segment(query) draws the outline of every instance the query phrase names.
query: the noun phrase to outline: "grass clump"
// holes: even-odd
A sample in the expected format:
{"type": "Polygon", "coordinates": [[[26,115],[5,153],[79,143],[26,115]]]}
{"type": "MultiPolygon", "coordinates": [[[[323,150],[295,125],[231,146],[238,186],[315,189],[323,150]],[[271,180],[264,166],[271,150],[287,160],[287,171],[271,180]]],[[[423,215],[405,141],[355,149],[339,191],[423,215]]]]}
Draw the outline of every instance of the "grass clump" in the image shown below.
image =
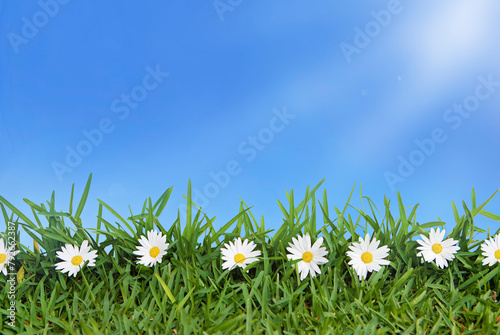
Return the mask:
{"type": "Polygon", "coordinates": [[[321,200],[314,196],[322,182],[307,191],[299,203],[292,192],[287,193],[288,204],[277,203],[283,213],[283,224],[275,231],[265,227],[264,218],[258,221],[243,201],[234,218],[217,229],[214,221],[192,202],[190,182],[188,186],[186,220],[181,220],[180,212],[173,222],[160,222],[159,218],[171,195],[172,186],[154,202],[149,198],[145,201],[141,213],[122,216],[100,199],[96,229],[84,228],[80,217],[90,188],[90,177],[77,208],[73,208],[73,189],[68,212],[56,211],[54,192],[46,207],[25,199],[35,220],[30,219],[1,196],[0,205],[6,226],[12,221],[17,237],[21,228],[34,240],[31,250],[17,241],[15,303],[15,328],[9,324],[9,278],[0,274],[0,298],[0,334],[304,334],[500,334],[500,315],[497,294],[500,288],[500,266],[483,266],[478,233],[489,233],[473,225],[478,214],[500,222],[500,217],[483,209],[494,195],[478,207],[473,190],[471,205],[463,204],[464,214],[460,215],[454,204],[455,226],[448,236],[459,241],[460,250],[446,269],[440,269],[433,263],[422,263],[416,255],[417,237],[433,227],[443,227],[444,221],[418,223],[416,216],[417,205],[408,213],[398,193],[398,214],[390,212],[390,201],[385,197],[383,216],[370,199],[360,195],[361,201],[368,203],[369,212],[351,206],[352,191],[344,208],[329,207],[325,189],[321,200]],[[389,264],[361,281],[348,263],[348,246],[367,230],[390,249],[389,264]],[[295,263],[288,261],[286,248],[295,236],[307,233],[315,240],[322,235],[329,262],[321,266],[321,275],[300,281],[295,263]],[[55,254],[66,243],[78,245],[87,239],[98,254],[94,267],[83,267],[75,278],[56,271],[53,266],[60,261],[55,254]],[[220,247],[238,237],[251,240],[262,253],[259,260],[242,269],[222,270],[220,247]],[[140,237],[152,228],[166,235],[169,248],[161,263],[151,267],[138,265],[135,251],[140,237]],[[104,214],[114,217],[114,223],[105,219],[104,214]],[[42,224],[43,217],[49,224],[42,224]]]}

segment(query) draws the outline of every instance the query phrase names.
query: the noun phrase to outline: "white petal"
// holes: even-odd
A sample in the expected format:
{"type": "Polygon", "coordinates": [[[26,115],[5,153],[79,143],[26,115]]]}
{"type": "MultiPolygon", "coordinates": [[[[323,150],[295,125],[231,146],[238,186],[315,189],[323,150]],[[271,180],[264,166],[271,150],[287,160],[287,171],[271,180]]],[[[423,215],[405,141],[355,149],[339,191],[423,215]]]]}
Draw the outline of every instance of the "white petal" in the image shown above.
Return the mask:
{"type": "Polygon", "coordinates": [[[323,242],[323,237],[321,237],[316,240],[316,241],[312,246],[311,250],[316,250],[320,249],[321,246],[323,242]]]}
{"type": "Polygon", "coordinates": [[[311,262],[310,263],[310,264],[312,268],[312,271],[313,269],[316,273],[321,274],[321,271],[318,265],[313,261],[311,262]]]}
{"type": "Polygon", "coordinates": [[[311,249],[311,238],[307,232],[303,238],[304,246],[304,248],[306,251],[310,251],[311,249]]]}

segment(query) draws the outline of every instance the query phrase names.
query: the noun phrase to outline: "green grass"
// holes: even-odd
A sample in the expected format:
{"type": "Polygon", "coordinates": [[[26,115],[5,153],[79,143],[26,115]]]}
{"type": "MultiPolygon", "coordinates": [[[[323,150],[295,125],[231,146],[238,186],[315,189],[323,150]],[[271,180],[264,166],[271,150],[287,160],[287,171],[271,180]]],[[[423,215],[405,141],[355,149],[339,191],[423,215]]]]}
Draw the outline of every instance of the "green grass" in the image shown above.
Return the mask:
{"type": "Polygon", "coordinates": [[[100,199],[96,229],[84,228],[80,217],[90,188],[90,178],[75,211],[72,187],[71,204],[68,212],[56,211],[54,193],[47,204],[36,204],[26,199],[33,221],[1,196],[0,205],[5,223],[14,222],[19,234],[21,227],[34,241],[33,248],[19,244],[15,264],[18,270],[16,328],[10,328],[7,317],[9,302],[5,275],[0,275],[1,288],[0,295],[0,334],[303,334],[500,334],[500,305],[496,301],[500,286],[500,266],[482,266],[477,233],[487,233],[474,225],[474,218],[479,215],[487,216],[498,227],[499,216],[483,210],[487,202],[477,206],[473,190],[470,204],[463,203],[463,215],[453,206],[456,221],[453,230],[446,235],[459,241],[460,250],[448,268],[438,269],[433,262],[422,264],[416,254],[416,237],[434,227],[444,226],[444,222],[418,223],[416,215],[417,206],[405,207],[398,193],[396,214],[390,212],[390,201],[385,197],[381,214],[369,198],[360,196],[368,211],[350,206],[353,191],[342,208],[328,206],[326,189],[319,200],[314,196],[321,183],[306,191],[298,202],[293,191],[287,193],[288,204],[277,203],[284,215],[281,227],[274,231],[265,227],[264,219],[257,220],[243,201],[233,219],[221,225],[192,204],[190,183],[186,195],[187,207],[186,220],[182,222],[179,214],[174,222],[161,221],[160,216],[172,192],[170,187],[157,201],[145,200],[141,213],[119,214],[100,199]],[[391,249],[388,259],[392,262],[361,282],[347,263],[346,252],[350,243],[367,229],[374,231],[374,236],[391,249]],[[300,281],[297,271],[286,257],[286,247],[294,236],[308,232],[314,240],[323,235],[329,263],[321,266],[322,275],[300,281]],[[75,278],[55,271],[56,253],[65,242],[80,245],[85,238],[98,253],[96,267],[84,267],[75,278]],[[262,254],[261,260],[248,266],[248,273],[238,268],[232,271],[221,271],[220,247],[239,236],[253,240],[262,254]],[[132,254],[140,236],[150,229],[160,230],[171,244],[162,263],[150,268],[136,265],[137,257],[132,254]],[[113,222],[105,220],[105,216],[114,218],[113,222]]]}

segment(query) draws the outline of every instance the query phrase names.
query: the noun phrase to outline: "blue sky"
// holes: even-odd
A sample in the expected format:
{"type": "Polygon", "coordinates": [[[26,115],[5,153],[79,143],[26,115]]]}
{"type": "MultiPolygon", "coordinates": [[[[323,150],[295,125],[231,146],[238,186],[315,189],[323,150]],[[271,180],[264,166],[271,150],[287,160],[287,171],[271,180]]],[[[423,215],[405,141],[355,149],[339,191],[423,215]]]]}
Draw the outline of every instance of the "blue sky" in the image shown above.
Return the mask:
{"type": "MultiPolygon", "coordinates": [[[[353,185],[363,185],[363,193],[381,205],[385,194],[395,202],[399,190],[407,206],[420,203],[417,219],[421,222],[444,220],[449,228],[453,227],[452,203],[470,202],[471,187],[475,188],[479,203],[500,187],[499,172],[500,72],[498,35],[500,31],[495,15],[500,9],[496,1],[442,1],[438,3],[403,0],[340,3],[336,1],[207,1],[194,4],[179,1],[121,2],[89,2],[45,0],[38,2],[1,2],[0,7],[1,28],[0,57],[0,194],[28,214],[29,208],[22,199],[43,203],[55,189],[58,210],[67,210],[72,183],[80,195],[89,173],[93,172],[93,183],[83,218],[85,227],[95,227],[98,197],[126,216],[129,206],[137,213],[147,197],[157,198],[171,185],[175,189],[161,221],[167,225],[173,221],[190,177],[205,211],[221,225],[237,213],[241,196],[259,218],[263,214],[268,228],[277,228],[283,220],[275,199],[286,201],[285,190],[293,189],[301,196],[308,185],[314,185],[324,178],[331,206],[343,207],[353,185]]],[[[497,229],[498,223],[479,217],[476,224],[497,229]]],[[[500,201],[497,197],[486,209],[498,213],[500,201]]]]}

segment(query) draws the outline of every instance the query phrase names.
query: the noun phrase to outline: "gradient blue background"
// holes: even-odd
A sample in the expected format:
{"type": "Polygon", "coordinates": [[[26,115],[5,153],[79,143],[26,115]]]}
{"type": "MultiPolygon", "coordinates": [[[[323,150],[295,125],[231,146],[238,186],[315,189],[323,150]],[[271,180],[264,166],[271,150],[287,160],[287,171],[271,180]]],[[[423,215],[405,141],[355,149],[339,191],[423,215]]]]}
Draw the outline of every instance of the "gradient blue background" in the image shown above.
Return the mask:
{"type": "MultiPolygon", "coordinates": [[[[52,189],[56,191],[57,210],[67,210],[71,184],[75,183],[78,198],[91,171],[93,183],[83,218],[85,227],[95,227],[98,197],[125,216],[129,205],[136,214],[147,197],[158,198],[167,187],[174,186],[174,192],[161,220],[169,226],[183,200],[189,177],[200,192],[211,182],[210,172],[223,171],[230,160],[238,161],[242,170],[203,207],[219,226],[237,214],[241,195],[257,217],[264,215],[267,227],[277,228],[283,220],[275,199],[287,202],[284,191],[293,188],[298,196],[324,178],[331,206],[343,207],[354,183],[363,184],[363,192],[381,206],[385,193],[395,202],[398,189],[406,205],[420,204],[417,218],[419,222],[435,221],[439,217],[453,227],[452,202],[470,201],[470,190],[474,187],[480,203],[500,187],[499,158],[500,87],[454,130],[443,118],[447,110],[475,92],[479,76],[491,76],[500,82],[498,1],[401,1],[398,14],[348,61],[341,49],[342,42],[354,45],[355,30],[374,20],[371,11],[387,10],[388,1],[370,1],[354,3],[331,1],[244,1],[219,15],[212,1],[200,1],[195,4],[182,1],[119,2],[73,1],[61,5],[35,36],[14,48],[11,33],[21,36],[25,17],[29,22],[42,8],[38,2],[1,1],[0,6],[0,194],[26,213],[30,211],[23,198],[39,203],[49,199],[52,189]],[[406,158],[418,148],[413,141],[429,138],[434,128],[442,128],[447,137],[409,177],[391,188],[384,174],[388,171],[397,173],[400,155],[406,158]],[[82,162],[59,180],[53,169],[54,161],[66,165],[67,146],[74,148],[86,137],[81,133],[98,127],[102,119],[110,119],[114,127],[82,162]],[[141,84],[149,66],[170,73],[123,121],[113,110],[112,102],[141,84]],[[285,109],[295,116],[250,163],[237,147],[270,125],[274,109],[285,109]]],[[[497,229],[498,223],[479,216],[477,225],[497,229]]],[[[498,213],[500,202],[498,197],[485,209],[498,213]]]]}

